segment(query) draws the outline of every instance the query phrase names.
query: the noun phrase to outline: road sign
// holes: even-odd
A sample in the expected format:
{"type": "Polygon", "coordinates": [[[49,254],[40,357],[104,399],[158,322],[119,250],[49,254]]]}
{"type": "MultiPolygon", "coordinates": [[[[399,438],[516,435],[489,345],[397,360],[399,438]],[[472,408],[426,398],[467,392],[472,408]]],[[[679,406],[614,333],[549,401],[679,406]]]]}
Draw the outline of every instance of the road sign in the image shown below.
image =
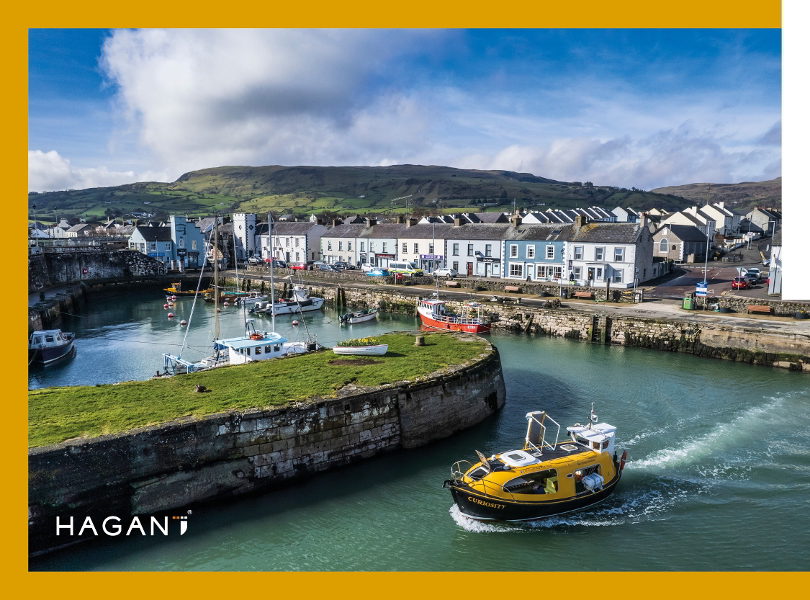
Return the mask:
{"type": "Polygon", "coordinates": [[[706,297],[708,293],[708,283],[704,281],[705,282],[698,282],[696,285],[696,296],[701,297],[706,297]]]}

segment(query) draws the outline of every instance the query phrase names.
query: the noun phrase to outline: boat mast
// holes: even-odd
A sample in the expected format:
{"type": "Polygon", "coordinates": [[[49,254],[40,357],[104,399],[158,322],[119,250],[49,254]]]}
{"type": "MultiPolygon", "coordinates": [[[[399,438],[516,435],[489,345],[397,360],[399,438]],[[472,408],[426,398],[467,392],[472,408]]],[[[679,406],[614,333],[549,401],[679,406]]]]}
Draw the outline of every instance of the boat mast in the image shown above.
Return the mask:
{"type": "Polygon", "coordinates": [[[214,299],[215,315],[214,340],[220,339],[219,301],[219,290],[218,279],[219,273],[218,269],[219,265],[218,250],[218,215],[215,215],[214,228],[214,242],[212,254],[214,265],[214,299]]]}
{"type": "Polygon", "coordinates": [[[274,254],[275,256],[273,241],[273,226],[272,215],[270,211],[268,211],[268,228],[270,244],[270,254],[271,294],[271,312],[272,332],[275,332],[275,312],[274,289],[274,254]]]}

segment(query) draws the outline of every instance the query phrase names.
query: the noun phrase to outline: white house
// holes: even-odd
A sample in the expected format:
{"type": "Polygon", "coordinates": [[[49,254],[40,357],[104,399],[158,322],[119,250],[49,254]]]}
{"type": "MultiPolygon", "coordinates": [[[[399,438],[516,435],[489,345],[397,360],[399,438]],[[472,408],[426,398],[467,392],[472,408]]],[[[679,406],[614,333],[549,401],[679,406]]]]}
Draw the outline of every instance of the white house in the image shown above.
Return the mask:
{"type": "Polygon", "coordinates": [[[669,214],[661,218],[660,225],[670,224],[675,225],[689,225],[697,227],[704,235],[708,235],[712,239],[714,239],[716,224],[715,220],[698,210],[691,210],[697,207],[690,207],[692,208],[669,214]]]}
{"type": "Polygon", "coordinates": [[[363,253],[360,252],[358,238],[367,228],[365,223],[346,223],[342,224],[336,220],[331,228],[320,235],[320,255],[322,260],[330,264],[341,261],[356,265],[367,262],[367,241],[363,239],[363,253]]]}
{"type": "Polygon", "coordinates": [[[315,261],[321,259],[321,238],[328,230],[325,226],[316,222],[305,221],[301,222],[274,222],[272,236],[267,231],[267,223],[258,224],[257,228],[262,232],[258,235],[257,253],[264,258],[272,257],[289,262],[296,262],[315,261]]]}
{"type": "Polygon", "coordinates": [[[509,223],[501,223],[493,224],[479,223],[477,224],[455,225],[445,231],[444,253],[446,266],[454,269],[463,275],[501,278],[502,273],[502,240],[509,223]]]}
{"type": "Polygon", "coordinates": [[[645,221],[638,223],[587,223],[584,217],[576,220],[573,234],[566,244],[566,255],[568,279],[581,285],[593,287],[606,287],[608,280],[612,288],[629,288],[634,286],[635,279],[639,283],[654,278],[653,261],[653,244],[651,232],[645,221]]]}
{"type": "MultiPolygon", "coordinates": [[[[398,238],[406,226],[399,223],[383,223],[381,224],[374,224],[367,228],[358,236],[357,241],[360,247],[359,252],[366,255],[367,259],[360,262],[367,262],[371,265],[386,268],[393,261],[397,260],[398,248],[398,238]]],[[[375,223],[372,219],[369,223],[375,223]]]]}
{"type": "Polygon", "coordinates": [[[616,222],[628,223],[635,222],[639,221],[640,217],[639,213],[634,209],[630,207],[623,207],[617,206],[610,212],[616,216],[616,222]]]}
{"type": "Polygon", "coordinates": [[[708,204],[700,209],[704,214],[715,220],[717,231],[725,237],[729,237],[735,234],[739,233],[740,221],[740,215],[726,208],[724,201],[712,204],[708,204]]]}
{"type": "Polygon", "coordinates": [[[398,239],[398,247],[397,260],[412,262],[425,272],[431,272],[437,268],[448,266],[445,261],[446,257],[445,250],[446,232],[451,231],[454,225],[443,223],[420,224],[411,219],[403,227],[398,239]]]}

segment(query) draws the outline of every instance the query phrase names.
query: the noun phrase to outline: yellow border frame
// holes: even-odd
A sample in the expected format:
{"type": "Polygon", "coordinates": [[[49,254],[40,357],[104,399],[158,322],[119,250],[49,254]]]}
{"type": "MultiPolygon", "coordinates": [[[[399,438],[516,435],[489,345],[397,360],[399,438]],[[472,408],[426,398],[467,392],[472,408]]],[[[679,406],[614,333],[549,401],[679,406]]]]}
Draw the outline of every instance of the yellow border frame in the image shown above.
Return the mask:
{"type": "MultiPolygon", "coordinates": [[[[420,0],[399,4],[379,2],[330,3],[308,2],[306,12],[298,5],[277,5],[250,1],[232,6],[225,14],[222,4],[200,2],[180,4],[146,0],[135,5],[87,2],[78,7],[73,3],[46,1],[15,13],[8,11],[2,38],[8,94],[4,98],[11,141],[3,146],[4,164],[11,164],[13,174],[27,172],[22,152],[14,148],[13,139],[27,140],[27,29],[37,27],[152,27],[157,26],[212,27],[427,27],[668,28],[781,28],[781,3],[777,0],[581,0],[569,4],[519,1],[503,6],[477,2],[427,2],[420,0]]],[[[5,423],[12,459],[8,473],[12,483],[10,493],[2,499],[7,530],[2,550],[11,589],[27,597],[78,595],[87,598],[200,595],[276,596],[381,597],[443,596],[481,592],[465,574],[443,573],[92,573],[27,573],[27,447],[25,402],[27,385],[19,374],[26,370],[24,355],[17,347],[25,336],[15,308],[12,313],[10,333],[1,369],[12,390],[5,423]]],[[[778,596],[793,590],[808,589],[808,573],[708,573],[607,573],[596,575],[602,595],[645,598],[726,597],[778,596]]],[[[27,196],[27,186],[22,175],[12,178],[9,239],[13,265],[21,264],[27,243],[21,225],[26,206],[15,199],[27,196]]],[[[556,578],[560,595],[571,594],[573,581],[595,581],[592,576],[573,574],[556,578]]],[[[609,548],[619,566],[622,559],[622,548],[609,548]]]]}

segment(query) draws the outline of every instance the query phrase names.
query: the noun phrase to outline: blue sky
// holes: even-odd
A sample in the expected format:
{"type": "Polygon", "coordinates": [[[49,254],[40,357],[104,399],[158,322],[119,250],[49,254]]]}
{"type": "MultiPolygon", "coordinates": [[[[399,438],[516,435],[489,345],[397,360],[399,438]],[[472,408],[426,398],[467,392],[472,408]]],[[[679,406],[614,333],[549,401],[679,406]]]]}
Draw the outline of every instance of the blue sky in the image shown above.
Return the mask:
{"type": "Polygon", "coordinates": [[[769,179],[781,175],[781,51],[779,30],[31,30],[29,34],[29,189],[36,190],[78,188],[146,180],[172,180],[192,169],[235,164],[336,165],[441,164],[467,168],[519,170],[550,178],[645,188],[702,181],[729,182],[769,179]]]}

